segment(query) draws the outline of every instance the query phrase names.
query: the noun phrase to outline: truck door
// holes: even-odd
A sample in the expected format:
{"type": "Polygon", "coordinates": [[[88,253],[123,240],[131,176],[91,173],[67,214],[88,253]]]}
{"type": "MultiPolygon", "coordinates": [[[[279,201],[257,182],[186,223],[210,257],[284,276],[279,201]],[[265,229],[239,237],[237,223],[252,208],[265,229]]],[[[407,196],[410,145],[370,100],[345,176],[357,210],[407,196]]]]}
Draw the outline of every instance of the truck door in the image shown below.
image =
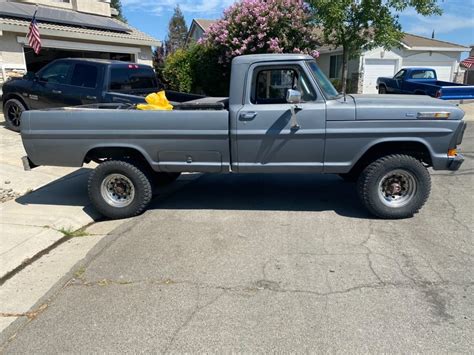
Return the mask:
{"type": "Polygon", "coordinates": [[[68,106],[91,104],[98,102],[100,95],[99,81],[101,83],[99,76],[102,77],[103,73],[102,67],[93,64],[81,63],[75,63],[71,78],[70,86],[65,94],[65,99],[68,106]]]}
{"type": "Polygon", "coordinates": [[[31,87],[31,92],[29,95],[30,109],[40,109],[65,106],[63,103],[62,89],[63,85],[69,82],[71,68],[72,66],[70,62],[64,61],[60,61],[50,64],[38,73],[38,78],[31,87]]]}
{"type": "Polygon", "coordinates": [[[237,155],[234,159],[235,163],[233,167],[240,172],[322,172],[323,164],[326,119],[326,106],[324,98],[320,95],[307,68],[302,64],[278,62],[274,64],[265,63],[252,65],[248,73],[244,103],[240,110],[236,115],[236,126],[237,155]],[[287,103],[286,96],[288,89],[296,89],[302,93],[302,102],[296,106],[295,117],[292,117],[292,107],[296,105],[287,103]]]}

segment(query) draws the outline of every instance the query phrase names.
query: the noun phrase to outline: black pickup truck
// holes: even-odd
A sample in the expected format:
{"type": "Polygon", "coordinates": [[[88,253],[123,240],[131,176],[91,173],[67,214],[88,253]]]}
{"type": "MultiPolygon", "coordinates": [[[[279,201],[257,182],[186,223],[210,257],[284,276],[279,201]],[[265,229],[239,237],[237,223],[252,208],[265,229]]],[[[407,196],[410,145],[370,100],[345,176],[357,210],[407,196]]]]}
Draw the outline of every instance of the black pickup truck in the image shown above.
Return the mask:
{"type": "Polygon", "coordinates": [[[144,102],[143,96],[158,90],[158,84],[154,71],[150,66],[127,62],[107,60],[77,58],[79,59],[58,59],[45,66],[37,73],[28,72],[23,78],[9,80],[3,86],[3,110],[7,127],[15,131],[20,131],[20,118],[22,111],[99,103],[139,103],[144,102]]]}

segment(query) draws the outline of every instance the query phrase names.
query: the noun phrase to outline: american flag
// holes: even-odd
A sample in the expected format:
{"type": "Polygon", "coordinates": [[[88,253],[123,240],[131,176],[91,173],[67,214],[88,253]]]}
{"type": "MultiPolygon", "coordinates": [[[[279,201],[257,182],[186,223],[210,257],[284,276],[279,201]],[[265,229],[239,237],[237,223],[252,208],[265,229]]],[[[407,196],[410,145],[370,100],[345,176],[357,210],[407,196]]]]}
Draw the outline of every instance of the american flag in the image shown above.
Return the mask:
{"type": "Polygon", "coordinates": [[[28,33],[27,35],[29,46],[33,48],[34,52],[38,55],[41,49],[41,40],[40,36],[39,29],[36,18],[36,11],[35,12],[32,19],[32,20],[30,24],[28,33]]]}

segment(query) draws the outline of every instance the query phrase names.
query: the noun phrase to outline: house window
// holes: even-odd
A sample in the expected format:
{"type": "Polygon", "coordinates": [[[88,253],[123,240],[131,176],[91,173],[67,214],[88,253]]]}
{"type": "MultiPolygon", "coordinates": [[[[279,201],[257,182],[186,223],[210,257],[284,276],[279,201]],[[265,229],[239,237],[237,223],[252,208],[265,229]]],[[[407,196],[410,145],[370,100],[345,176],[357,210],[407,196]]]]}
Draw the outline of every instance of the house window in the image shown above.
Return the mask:
{"type": "Polygon", "coordinates": [[[329,76],[331,79],[334,78],[339,78],[340,76],[342,66],[343,58],[342,54],[340,55],[334,55],[330,56],[330,65],[329,76]]]}

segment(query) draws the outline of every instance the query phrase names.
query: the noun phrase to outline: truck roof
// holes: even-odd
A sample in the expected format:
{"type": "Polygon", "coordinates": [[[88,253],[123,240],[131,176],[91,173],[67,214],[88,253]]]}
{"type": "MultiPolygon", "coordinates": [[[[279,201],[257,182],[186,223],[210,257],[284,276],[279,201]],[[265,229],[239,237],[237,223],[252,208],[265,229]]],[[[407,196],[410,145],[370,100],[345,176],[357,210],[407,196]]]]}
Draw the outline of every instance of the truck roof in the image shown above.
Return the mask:
{"type": "Polygon", "coordinates": [[[425,67],[407,67],[402,69],[409,70],[430,70],[434,71],[434,69],[433,68],[425,67]]]}
{"type": "Polygon", "coordinates": [[[80,62],[86,62],[99,64],[108,65],[128,65],[130,64],[142,66],[147,66],[148,68],[148,65],[146,65],[130,62],[115,60],[102,59],[90,58],[62,58],[56,60],[59,61],[80,62]]]}
{"type": "Polygon", "coordinates": [[[255,62],[266,61],[277,61],[300,60],[310,60],[315,59],[309,55],[303,54],[286,54],[276,53],[274,54],[260,54],[244,55],[233,58],[232,64],[250,64],[255,62]]]}

